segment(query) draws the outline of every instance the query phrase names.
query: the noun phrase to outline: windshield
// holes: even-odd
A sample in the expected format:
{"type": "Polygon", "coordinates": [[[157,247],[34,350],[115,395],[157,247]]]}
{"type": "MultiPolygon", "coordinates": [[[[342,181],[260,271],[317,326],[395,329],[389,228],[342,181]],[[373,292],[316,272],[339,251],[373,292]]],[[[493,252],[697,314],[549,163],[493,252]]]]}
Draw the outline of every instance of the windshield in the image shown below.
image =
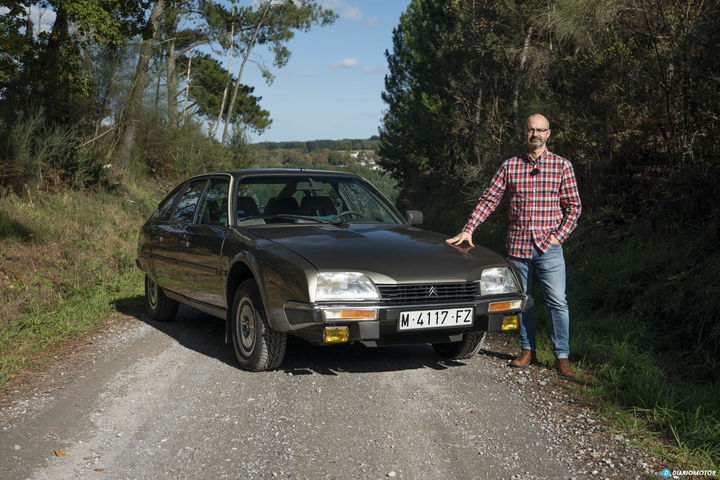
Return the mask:
{"type": "Polygon", "coordinates": [[[404,222],[389,204],[371,186],[361,179],[349,177],[309,176],[275,176],[242,178],[237,189],[237,226],[282,223],[333,223],[337,224],[358,223],[370,223],[399,224],[404,222]]]}

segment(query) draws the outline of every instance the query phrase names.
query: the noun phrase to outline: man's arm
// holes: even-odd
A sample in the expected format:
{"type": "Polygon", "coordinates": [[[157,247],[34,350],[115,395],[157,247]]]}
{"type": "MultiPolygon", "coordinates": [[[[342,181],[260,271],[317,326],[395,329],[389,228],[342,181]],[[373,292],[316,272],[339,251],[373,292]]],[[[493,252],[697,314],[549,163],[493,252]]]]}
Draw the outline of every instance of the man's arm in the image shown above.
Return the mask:
{"type": "Polygon", "coordinates": [[[496,209],[507,187],[507,161],[497,170],[489,185],[483,193],[463,230],[454,237],[446,240],[446,243],[453,245],[459,245],[466,241],[470,246],[474,246],[472,239],[472,234],[479,224],[485,221],[490,214],[496,209]]]}
{"type": "Polygon", "coordinates": [[[582,209],[581,201],[573,168],[571,163],[568,161],[563,170],[559,196],[560,204],[563,214],[563,219],[554,235],[560,243],[564,243],[575,228],[582,209]]]}

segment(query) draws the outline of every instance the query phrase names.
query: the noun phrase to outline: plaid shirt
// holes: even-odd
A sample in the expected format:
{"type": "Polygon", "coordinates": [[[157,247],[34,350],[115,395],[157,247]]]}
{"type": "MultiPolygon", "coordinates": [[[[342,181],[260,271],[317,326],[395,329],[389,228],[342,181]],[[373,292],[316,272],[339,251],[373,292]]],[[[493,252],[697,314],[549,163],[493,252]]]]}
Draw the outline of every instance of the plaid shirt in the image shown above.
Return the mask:
{"type": "Polygon", "coordinates": [[[471,233],[496,209],[505,191],[509,189],[510,195],[509,228],[506,245],[507,254],[519,258],[532,258],[534,245],[542,252],[547,251],[550,245],[550,236],[554,235],[560,243],[564,242],[575,228],[581,212],[581,202],[572,165],[568,160],[545,150],[535,163],[526,155],[510,158],[503,163],[484,192],[463,231],[471,233]],[[535,175],[531,173],[535,167],[539,170],[535,175]]]}

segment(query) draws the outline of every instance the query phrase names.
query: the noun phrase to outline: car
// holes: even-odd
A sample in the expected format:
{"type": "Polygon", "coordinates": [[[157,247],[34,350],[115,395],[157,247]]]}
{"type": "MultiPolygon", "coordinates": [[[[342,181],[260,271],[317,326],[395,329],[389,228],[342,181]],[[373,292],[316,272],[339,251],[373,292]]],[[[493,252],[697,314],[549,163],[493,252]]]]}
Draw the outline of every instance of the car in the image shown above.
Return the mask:
{"type": "Polygon", "coordinates": [[[445,235],[422,229],[423,212],[409,209],[404,217],[385,195],[360,176],[346,172],[298,169],[250,169],[213,172],[188,178],[169,193],[139,231],[137,264],[145,274],[145,304],[148,315],[155,321],[168,321],[175,317],[180,303],[225,320],[225,341],[232,345],[240,367],[254,372],[279,368],[286,352],[288,334],[319,344],[360,342],[368,346],[431,344],[437,353],[447,358],[464,359],[473,356],[481,347],[485,332],[518,328],[517,314],[532,306],[532,298],[522,291],[516,272],[505,258],[483,247],[459,248],[445,244],[445,235]]]}

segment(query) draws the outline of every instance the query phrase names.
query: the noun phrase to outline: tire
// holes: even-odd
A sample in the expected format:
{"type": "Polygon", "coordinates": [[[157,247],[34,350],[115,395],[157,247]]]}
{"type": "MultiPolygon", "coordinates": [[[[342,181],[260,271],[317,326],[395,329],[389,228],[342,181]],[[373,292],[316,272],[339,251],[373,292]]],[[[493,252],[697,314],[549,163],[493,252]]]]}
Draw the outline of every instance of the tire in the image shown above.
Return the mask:
{"type": "Polygon", "coordinates": [[[252,280],[245,280],[240,284],[235,295],[231,315],[231,334],[233,346],[240,367],[245,370],[252,371],[263,371],[275,369],[281,364],[285,354],[287,342],[287,335],[283,332],[277,332],[271,329],[268,324],[264,307],[256,283],[252,280]]]}
{"type": "Polygon", "coordinates": [[[450,359],[460,360],[461,359],[468,359],[475,355],[479,350],[483,346],[486,332],[483,331],[479,332],[471,332],[465,333],[462,340],[457,342],[439,343],[431,344],[437,353],[450,359]]]}
{"type": "Polygon", "coordinates": [[[157,321],[169,321],[175,318],[178,310],[178,302],[167,297],[157,283],[147,275],[145,277],[145,308],[148,315],[153,319],[157,321]]]}

